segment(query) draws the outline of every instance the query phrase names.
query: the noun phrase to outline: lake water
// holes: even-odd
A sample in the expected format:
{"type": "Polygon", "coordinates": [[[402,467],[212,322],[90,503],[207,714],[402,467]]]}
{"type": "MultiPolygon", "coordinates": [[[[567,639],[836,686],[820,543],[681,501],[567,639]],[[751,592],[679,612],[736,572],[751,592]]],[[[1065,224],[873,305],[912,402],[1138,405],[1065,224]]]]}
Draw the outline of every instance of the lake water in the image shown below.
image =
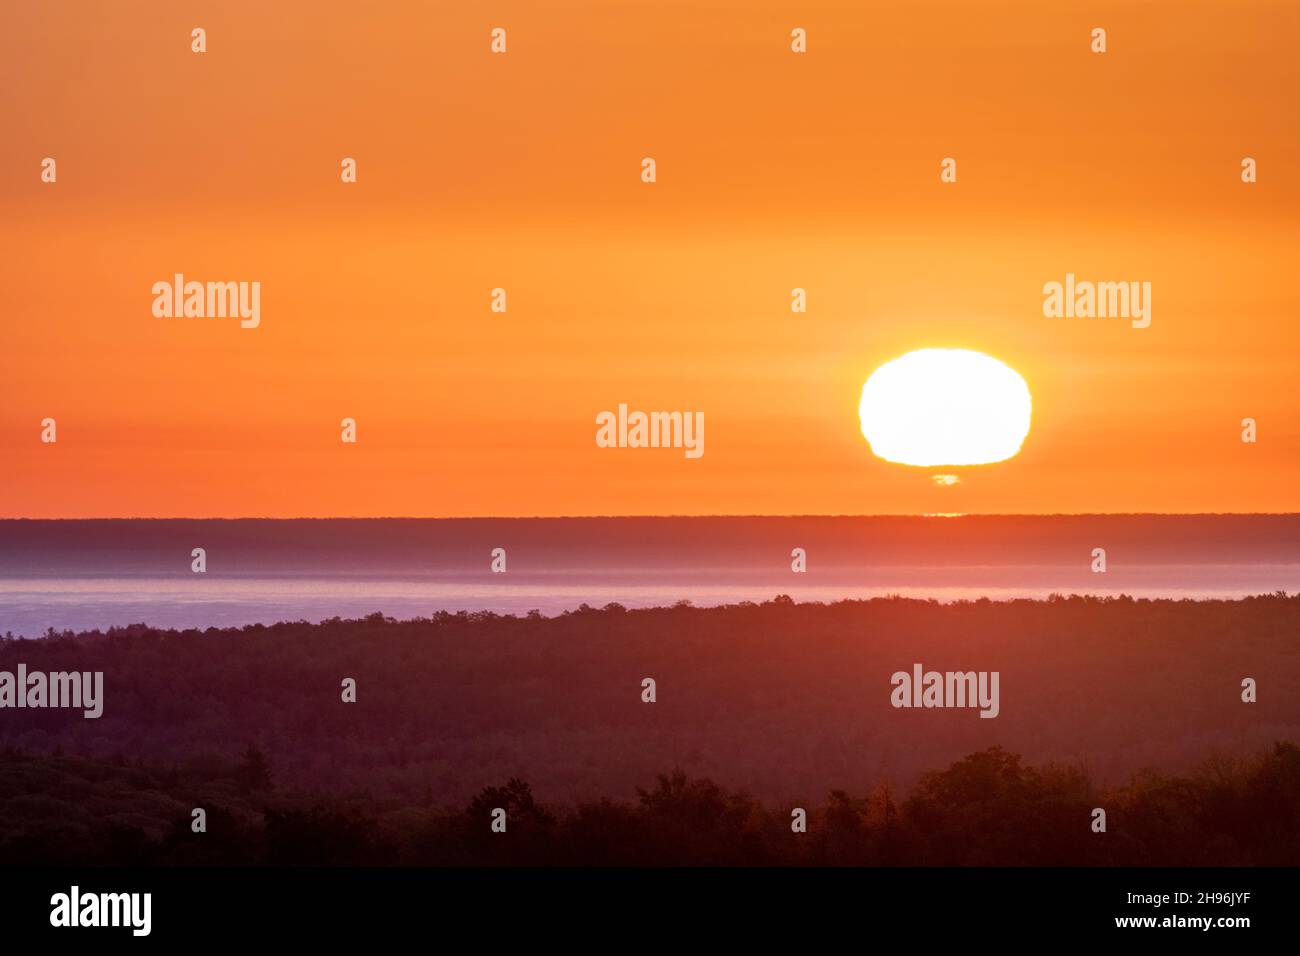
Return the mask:
{"type": "Polygon", "coordinates": [[[1181,598],[1235,597],[1300,589],[1300,518],[1287,516],[1191,516],[479,519],[0,521],[0,632],[37,637],[49,628],[83,630],[136,623],[183,628],[363,616],[377,611],[400,619],[460,610],[555,614],[582,605],[656,606],[687,600],[701,606],[770,599],[780,593],[806,602],[897,595],[943,600],[1032,597],[1063,593],[1181,598]],[[206,551],[207,572],[192,573],[191,552],[199,546],[206,551]],[[506,574],[490,572],[494,548],[506,549],[506,574]],[[793,548],[807,552],[807,573],[791,572],[793,548]],[[1106,549],[1107,572],[1093,573],[1093,548],[1106,549]]]}

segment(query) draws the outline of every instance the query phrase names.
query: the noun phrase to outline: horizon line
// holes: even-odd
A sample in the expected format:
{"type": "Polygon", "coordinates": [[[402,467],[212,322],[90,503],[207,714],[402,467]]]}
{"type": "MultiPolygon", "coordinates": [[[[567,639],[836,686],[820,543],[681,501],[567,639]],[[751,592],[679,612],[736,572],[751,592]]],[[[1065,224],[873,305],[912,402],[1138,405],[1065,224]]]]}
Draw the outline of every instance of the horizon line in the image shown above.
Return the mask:
{"type": "Polygon", "coordinates": [[[1215,512],[1211,511],[1167,512],[1139,511],[1135,512],[1036,512],[940,513],[727,513],[508,515],[179,515],[157,516],[143,515],[121,516],[0,516],[0,522],[149,521],[540,521],[555,520],[572,521],[595,520],[803,519],[862,519],[896,518],[948,520],[967,518],[1032,518],[1207,517],[1235,518],[1256,517],[1300,517],[1300,511],[1250,512],[1215,512]]]}

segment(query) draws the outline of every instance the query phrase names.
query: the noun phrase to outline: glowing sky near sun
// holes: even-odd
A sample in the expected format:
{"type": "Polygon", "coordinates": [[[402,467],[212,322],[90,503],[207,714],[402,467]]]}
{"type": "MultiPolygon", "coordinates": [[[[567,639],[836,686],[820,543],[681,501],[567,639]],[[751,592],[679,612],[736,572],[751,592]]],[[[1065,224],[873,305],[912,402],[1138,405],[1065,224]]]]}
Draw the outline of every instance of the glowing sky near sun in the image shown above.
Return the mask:
{"type": "Polygon", "coordinates": [[[14,516],[801,514],[1300,510],[1300,283],[1300,138],[1294,134],[1300,6],[1227,1],[1180,4],[876,4],[751,2],[634,4],[378,4],[362,18],[344,1],[143,6],[52,1],[0,7],[0,289],[0,514],[14,516]],[[886,361],[925,347],[978,350],[1016,369],[1033,388],[1033,431],[1014,458],[962,472],[955,486],[872,455],[858,416],[863,381],[886,361]],[[679,449],[613,452],[594,443],[593,416],[624,403],[634,409],[698,409],[708,418],[708,454],[688,460],[679,449]],[[154,318],[152,283],[175,275],[260,282],[260,323],[154,318]],[[1151,283],[1152,324],[1043,315],[1043,283],[1069,276],[1151,283]],[[1104,17],[1111,51],[1092,55],[1087,30],[1104,17]],[[509,25],[509,55],[489,54],[489,29],[509,25]],[[58,185],[39,181],[42,156],[58,156],[58,185]],[[794,20],[807,29],[808,53],[789,52],[794,20]],[[357,183],[339,184],[340,158],[357,158],[357,183]],[[1259,159],[1258,183],[1240,182],[1241,157],[1259,159]],[[190,53],[190,29],[207,27],[208,53],[190,53]],[[59,419],[58,445],[38,441],[45,417],[59,419]],[[943,156],[957,157],[958,181],[939,182],[943,156]],[[509,290],[509,312],[490,311],[492,289],[509,290]],[[1258,421],[1258,443],[1239,440],[1245,416],[1258,421]],[[357,421],[357,444],[339,442],[344,417],[357,421]],[[657,183],[640,182],[644,156],[657,159],[657,183]],[[807,290],[807,313],[790,313],[793,288],[807,290]]]}

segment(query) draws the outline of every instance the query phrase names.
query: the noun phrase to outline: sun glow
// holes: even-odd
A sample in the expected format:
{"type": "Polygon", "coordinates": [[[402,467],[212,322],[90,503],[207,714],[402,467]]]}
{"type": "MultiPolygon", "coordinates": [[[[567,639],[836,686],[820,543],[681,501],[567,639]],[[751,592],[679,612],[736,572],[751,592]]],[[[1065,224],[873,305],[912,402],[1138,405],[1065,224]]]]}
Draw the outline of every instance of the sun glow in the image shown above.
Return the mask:
{"type": "Polygon", "coordinates": [[[1032,400],[1024,379],[1011,367],[981,352],[955,349],[926,349],[910,352],[877,368],[864,384],[859,410],[862,431],[875,455],[891,462],[919,466],[950,466],[988,464],[1005,460],[1017,454],[1030,428],[1032,400]]]}

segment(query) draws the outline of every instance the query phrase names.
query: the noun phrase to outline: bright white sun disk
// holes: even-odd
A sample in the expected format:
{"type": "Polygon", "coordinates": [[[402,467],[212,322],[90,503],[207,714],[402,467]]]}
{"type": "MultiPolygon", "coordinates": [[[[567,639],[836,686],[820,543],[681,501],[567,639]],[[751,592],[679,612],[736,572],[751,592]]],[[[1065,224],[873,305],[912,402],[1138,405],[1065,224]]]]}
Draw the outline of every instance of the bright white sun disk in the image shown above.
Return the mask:
{"type": "Polygon", "coordinates": [[[956,349],[925,349],[911,352],[878,367],[864,383],[859,411],[862,431],[875,455],[891,462],[919,466],[988,464],[1008,459],[1018,453],[1031,425],[1032,399],[1024,379],[1011,367],[981,352],[956,349]]]}

